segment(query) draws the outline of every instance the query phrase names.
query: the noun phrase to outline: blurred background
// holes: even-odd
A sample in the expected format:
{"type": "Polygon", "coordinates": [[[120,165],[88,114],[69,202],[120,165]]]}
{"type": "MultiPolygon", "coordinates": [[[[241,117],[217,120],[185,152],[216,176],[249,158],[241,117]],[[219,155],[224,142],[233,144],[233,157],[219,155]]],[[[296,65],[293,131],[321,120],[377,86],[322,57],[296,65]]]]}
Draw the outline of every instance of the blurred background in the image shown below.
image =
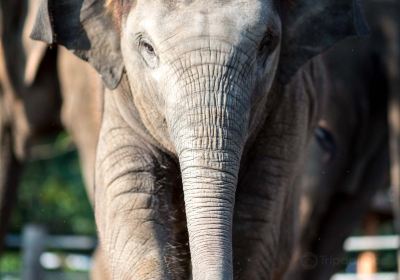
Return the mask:
{"type": "Polygon", "coordinates": [[[92,210],[86,194],[80,168],[78,155],[75,147],[66,133],[62,132],[54,138],[49,139],[44,143],[35,147],[35,159],[29,160],[22,175],[17,204],[14,209],[6,238],[6,248],[0,260],[0,279],[21,279],[25,261],[26,269],[46,269],[46,279],[88,279],[88,273],[91,263],[91,255],[96,245],[96,232],[92,210]],[[35,253],[36,248],[32,248],[34,256],[30,256],[24,247],[27,242],[34,242],[33,247],[44,238],[44,244],[39,248],[42,252],[35,253]],[[39,256],[39,263],[33,261],[39,256]],[[30,240],[30,235],[33,235],[33,240],[30,240]],[[35,238],[35,234],[42,235],[35,238]],[[30,266],[27,262],[33,262],[30,266]]]}

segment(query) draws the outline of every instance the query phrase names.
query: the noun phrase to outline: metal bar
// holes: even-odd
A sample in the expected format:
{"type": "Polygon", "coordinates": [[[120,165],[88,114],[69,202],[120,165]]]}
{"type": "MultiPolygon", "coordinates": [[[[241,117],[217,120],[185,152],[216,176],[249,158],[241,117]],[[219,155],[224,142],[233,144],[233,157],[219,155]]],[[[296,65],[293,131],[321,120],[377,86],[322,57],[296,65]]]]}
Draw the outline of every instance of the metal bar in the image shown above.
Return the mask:
{"type": "Polygon", "coordinates": [[[343,246],[345,251],[350,252],[370,251],[391,250],[395,250],[399,249],[400,245],[400,237],[397,235],[389,235],[387,236],[372,236],[354,237],[350,237],[345,241],[343,246]]]}
{"type": "Polygon", "coordinates": [[[376,273],[378,274],[367,275],[347,274],[337,274],[332,277],[331,280],[397,280],[397,273],[376,273]]]}

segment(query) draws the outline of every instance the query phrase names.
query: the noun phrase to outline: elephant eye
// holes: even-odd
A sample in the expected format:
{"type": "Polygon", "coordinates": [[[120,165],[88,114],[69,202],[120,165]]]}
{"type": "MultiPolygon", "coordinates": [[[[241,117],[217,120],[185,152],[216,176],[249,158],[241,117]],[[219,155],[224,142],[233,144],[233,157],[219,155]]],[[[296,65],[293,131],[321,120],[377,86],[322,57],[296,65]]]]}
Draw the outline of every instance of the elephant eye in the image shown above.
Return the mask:
{"type": "Polygon", "coordinates": [[[279,40],[279,38],[272,29],[268,29],[265,34],[259,46],[258,50],[260,55],[268,54],[272,52],[277,47],[279,40]]]}
{"type": "Polygon", "coordinates": [[[158,63],[158,57],[155,51],[155,48],[146,40],[142,38],[140,38],[139,43],[139,49],[140,53],[148,66],[153,69],[157,67],[158,63]]]}
{"type": "Polygon", "coordinates": [[[152,47],[149,43],[145,42],[142,42],[142,46],[149,54],[153,54],[155,53],[154,50],[153,45],[152,47]]]}
{"type": "Polygon", "coordinates": [[[326,160],[326,161],[330,161],[334,159],[336,154],[337,149],[336,140],[332,132],[325,128],[320,125],[316,128],[315,133],[315,137],[317,141],[317,142],[323,150],[327,153],[326,160]]]}

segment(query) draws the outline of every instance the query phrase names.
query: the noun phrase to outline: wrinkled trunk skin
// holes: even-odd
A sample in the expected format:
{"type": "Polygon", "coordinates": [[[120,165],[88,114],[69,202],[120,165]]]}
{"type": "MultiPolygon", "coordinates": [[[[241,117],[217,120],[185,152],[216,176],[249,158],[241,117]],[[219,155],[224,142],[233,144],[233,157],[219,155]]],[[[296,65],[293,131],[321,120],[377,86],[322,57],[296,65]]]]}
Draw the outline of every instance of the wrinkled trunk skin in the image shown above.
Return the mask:
{"type": "MultiPolygon", "coordinates": [[[[200,62],[191,60],[192,67],[186,70],[171,88],[169,97],[166,104],[167,112],[167,121],[172,139],[178,155],[181,170],[191,255],[193,279],[198,280],[203,279],[212,280],[233,278],[232,259],[232,224],[235,195],[241,156],[245,140],[249,116],[250,105],[249,94],[246,90],[247,86],[245,77],[239,77],[241,68],[235,61],[217,65],[204,63],[207,57],[200,56],[200,62]]],[[[214,54],[211,50],[208,55],[221,55],[217,50],[214,54]]],[[[215,61],[224,61],[223,57],[215,61]]]]}

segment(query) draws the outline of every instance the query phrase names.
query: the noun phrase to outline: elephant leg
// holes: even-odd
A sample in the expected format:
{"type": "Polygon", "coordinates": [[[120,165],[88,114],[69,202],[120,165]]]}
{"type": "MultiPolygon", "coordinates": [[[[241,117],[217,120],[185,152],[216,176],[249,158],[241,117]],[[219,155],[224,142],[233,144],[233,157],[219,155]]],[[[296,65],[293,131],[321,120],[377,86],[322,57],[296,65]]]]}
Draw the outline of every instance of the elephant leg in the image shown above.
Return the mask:
{"type": "MultiPolygon", "coordinates": [[[[397,232],[400,233],[400,79],[398,82],[398,89],[397,93],[392,92],[391,94],[396,96],[390,96],[389,107],[389,113],[390,141],[390,157],[391,165],[390,169],[391,185],[391,189],[393,197],[393,206],[395,225],[397,232]]],[[[400,247],[398,253],[398,266],[400,269],[400,247]]]]}
{"type": "MultiPolygon", "coordinates": [[[[285,272],[289,264],[295,235],[295,227],[293,220],[296,202],[291,198],[293,189],[281,187],[284,176],[279,170],[287,170],[284,162],[276,163],[277,159],[274,155],[275,160],[268,162],[260,159],[256,159],[238,186],[235,204],[234,229],[233,233],[234,249],[235,279],[281,279],[285,272]]],[[[293,186],[293,181],[288,184],[293,186]]],[[[290,173],[295,172],[292,169],[290,173]]]]}
{"type": "Polygon", "coordinates": [[[284,206],[282,221],[280,225],[280,233],[279,248],[280,248],[278,260],[277,268],[274,273],[273,280],[283,280],[290,266],[289,260],[293,261],[293,251],[296,255],[295,249],[295,245],[298,241],[299,225],[298,217],[299,215],[297,210],[299,209],[299,190],[300,190],[297,186],[298,178],[297,178],[290,192],[287,193],[285,201],[284,206]]]}
{"type": "Polygon", "coordinates": [[[111,278],[120,280],[129,279],[188,279],[189,267],[188,251],[182,191],[177,165],[171,160],[150,145],[127,124],[120,114],[113,99],[117,95],[105,94],[105,106],[97,153],[95,188],[95,214],[100,240],[100,245],[103,251],[111,278]]]}
{"type": "MultiPolygon", "coordinates": [[[[302,156],[302,151],[306,146],[307,139],[301,135],[288,133],[288,131],[294,131],[307,130],[310,123],[308,118],[311,114],[306,111],[307,106],[298,106],[287,105],[278,107],[277,111],[272,113],[271,118],[266,120],[264,130],[254,142],[253,149],[249,151],[248,157],[242,159],[242,169],[236,194],[233,233],[235,279],[281,279],[289,264],[293,249],[293,244],[295,240],[295,225],[292,221],[295,216],[298,196],[293,188],[298,170],[298,162],[302,156]],[[293,114],[307,117],[299,118],[293,122],[280,123],[278,119],[285,110],[289,111],[304,110],[293,114]]],[[[293,100],[284,104],[299,104],[293,100]]]]}
{"type": "MultiPolygon", "coordinates": [[[[387,42],[387,48],[384,59],[385,59],[389,88],[388,114],[389,132],[389,138],[390,154],[391,168],[390,173],[393,198],[393,205],[395,220],[395,224],[397,232],[400,233],[400,46],[400,37],[397,23],[397,19],[388,18],[383,19],[382,23],[384,35],[387,42]]],[[[400,270],[400,247],[398,253],[398,266],[400,270]]]]}
{"type": "Polygon", "coordinates": [[[4,241],[13,207],[15,206],[17,198],[17,191],[19,182],[23,167],[22,163],[15,156],[13,147],[12,134],[9,128],[3,125],[0,128],[0,256],[3,250],[4,241]]]}
{"type": "Polygon", "coordinates": [[[78,58],[65,49],[59,47],[58,54],[58,59],[57,63],[61,90],[63,100],[61,113],[62,123],[72,138],[79,152],[79,156],[86,188],[90,202],[93,202],[93,182],[94,176],[96,148],[98,140],[101,118],[103,90],[101,79],[91,66],[78,58]]]}

